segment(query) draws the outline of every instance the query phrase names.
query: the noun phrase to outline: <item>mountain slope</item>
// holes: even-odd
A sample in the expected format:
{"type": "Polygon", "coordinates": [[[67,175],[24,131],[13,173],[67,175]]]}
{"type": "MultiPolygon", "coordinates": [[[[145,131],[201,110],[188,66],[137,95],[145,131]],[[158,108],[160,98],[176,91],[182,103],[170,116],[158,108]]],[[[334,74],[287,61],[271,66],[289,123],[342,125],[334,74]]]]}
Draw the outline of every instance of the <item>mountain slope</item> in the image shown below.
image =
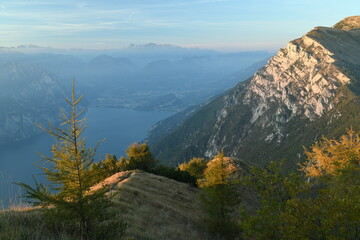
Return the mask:
{"type": "Polygon", "coordinates": [[[334,137],[344,133],[345,129],[352,127],[356,129],[360,127],[360,107],[358,98],[360,74],[360,24],[355,27],[352,20],[352,29],[347,31],[336,28],[317,27],[302,37],[291,42],[273,57],[247,81],[239,84],[232,90],[204,106],[168,135],[151,145],[153,150],[160,161],[175,164],[195,156],[213,157],[219,150],[224,149],[226,155],[235,156],[241,159],[261,164],[273,159],[288,158],[290,168],[297,167],[290,162],[297,162],[302,156],[303,146],[308,146],[323,135],[334,137]]]}
{"type": "Polygon", "coordinates": [[[35,134],[42,132],[35,124],[36,122],[46,126],[49,120],[54,121],[57,115],[59,106],[63,106],[63,89],[51,74],[50,74],[37,65],[32,64],[18,63],[11,62],[1,66],[0,71],[0,144],[25,139],[35,134]]]}
{"type": "Polygon", "coordinates": [[[129,224],[127,230],[126,237],[134,239],[206,239],[204,230],[201,225],[204,216],[201,210],[198,194],[200,190],[185,184],[163,177],[144,172],[130,171],[118,173],[108,178],[97,186],[100,187],[104,184],[112,186],[113,200],[119,204],[121,209],[120,216],[129,224]]]}
{"type": "MultiPolygon", "coordinates": [[[[92,190],[98,190],[105,186],[109,187],[109,196],[113,204],[111,210],[115,217],[124,220],[127,224],[124,239],[149,240],[183,240],[187,239],[216,240],[225,239],[210,232],[205,221],[206,217],[200,196],[203,193],[201,189],[161,176],[141,171],[129,171],[119,172],[109,177],[100,183],[92,187],[92,190]]],[[[49,217],[37,207],[24,207],[19,206],[15,208],[0,210],[0,223],[2,227],[0,233],[0,239],[10,239],[14,240],[25,239],[79,239],[71,235],[72,232],[66,231],[65,225],[55,228],[60,235],[54,234],[53,224],[45,220],[49,217]]],[[[242,197],[238,205],[234,206],[231,215],[238,220],[242,208],[253,212],[258,206],[258,196],[249,187],[238,186],[237,191],[242,197]]],[[[250,168],[246,163],[226,157],[224,159],[235,170],[230,179],[235,179],[248,173],[250,168]]]]}
{"type": "Polygon", "coordinates": [[[354,29],[359,28],[360,22],[359,16],[351,16],[344,19],[333,26],[335,28],[341,29],[346,31],[354,29]]]}
{"type": "MultiPolygon", "coordinates": [[[[192,106],[180,112],[175,114],[170,117],[159,122],[150,129],[149,136],[147,140],[150,144],[156,142],[163,137],[167,135],[167,133],[171,131],[177,127],[183,122],[194,114],[198,108],[206,104],[217,97],[218,95],[222,95],[224,91],[220,91],[216,96],[211,98],[204,103],[200,105],[200,104],[192,106]]],[[[226,77],[221,80],[221,85],[219,82],[219,86],[227,84],[225,85],[233,86],[236,81],[244,81],[255,73],[258,68],[263,66],[267,63],[264,59],[239,72],[230,75],[226,77]]]]}
{"type": "MultiPolygon", "coordinates": [[[[127,225],[125,236],[121,239],[152,240],[164,239],[171,240],[196,239],[211,239],[203,227],[203,216],[198,195],[199,189],[167,178],[140,171],[128,171],[124,172],[119,172],[93,187],[93,190],[101,188],[105,185],[110,187],[110,193],[113,203],[112,210],[115,217],[126,221],[127,225]]],[[[25,208],[21,208],[7,209],[0,211],[0,222],[1,228],[0,235],[0,239],[10,239],[14,240],[23,239],[80,239],[73,236],[71,231],[65,231],[64,226],[55,226],[60,234],[56,234],[53,226],[48,219],[49,217],[43,215],[43,211],[39,211],[37,207],[25,208]]]]}

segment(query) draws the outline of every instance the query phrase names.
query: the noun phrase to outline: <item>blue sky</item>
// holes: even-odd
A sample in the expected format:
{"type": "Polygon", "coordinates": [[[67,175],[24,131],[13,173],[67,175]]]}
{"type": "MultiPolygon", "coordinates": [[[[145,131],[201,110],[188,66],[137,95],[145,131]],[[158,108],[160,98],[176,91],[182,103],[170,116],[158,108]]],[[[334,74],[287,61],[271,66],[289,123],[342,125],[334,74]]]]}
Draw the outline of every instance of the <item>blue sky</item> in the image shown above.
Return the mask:
{"type": "Polygon", "coordinates": [[[151,42],[162,44],[172,44],[187,47],[209,48],[224,51],[263,50],[277,50],[291,40],[301,36],[316,26],[331,26],[346,16],[360,15],[360,0],[287,0],[255,0],[251,1],[235,0],[112,0],[97,0],[87,1],[65,0],[0,0],[0,46],[15,46],[23,44],[30,44],[60,48],[83,48],[100,49],[119,48],[127,46],[132,43],[143,44],[151,42]]]}

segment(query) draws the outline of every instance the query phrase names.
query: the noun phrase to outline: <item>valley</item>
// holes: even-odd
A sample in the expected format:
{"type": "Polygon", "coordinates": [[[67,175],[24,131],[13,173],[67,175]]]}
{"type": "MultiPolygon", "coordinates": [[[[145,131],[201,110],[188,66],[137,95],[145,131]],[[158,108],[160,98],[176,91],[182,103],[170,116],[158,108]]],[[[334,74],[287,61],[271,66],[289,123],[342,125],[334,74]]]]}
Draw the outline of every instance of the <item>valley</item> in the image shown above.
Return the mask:
{"type": "Polygon", "coordinates": [[[150,44],[141,46],[134,46],[120,50],[104,51],[83,50],[79,52],[75,50],[68,52],[68,55],[60,54],[61,50],[42,48],[36,46],[13,48],[2,48],[0,52],[0,104],[2,112],[0,114],[0,144],[26,139],[41,132],[34,123],[45,124],[49,121],[57,121],[57,116],[60,108],[64,106],[63,98],[69,91],[71,80],[76,79],[77,91],[85,96],[83,105],[87,107],[104,107],[177,112],[193,105],[198,104],[232,86],[239,79],[232,76],[236,73],[244,71],[239,80],[244,80],[253,73],[255,67],[249,67],[253,64],[262,65],[261,61],[270,55],[266,52],[248,52],[233,54],[224,54],[209,50],[187,49],[169,45],[162,45],[150,44]]]}

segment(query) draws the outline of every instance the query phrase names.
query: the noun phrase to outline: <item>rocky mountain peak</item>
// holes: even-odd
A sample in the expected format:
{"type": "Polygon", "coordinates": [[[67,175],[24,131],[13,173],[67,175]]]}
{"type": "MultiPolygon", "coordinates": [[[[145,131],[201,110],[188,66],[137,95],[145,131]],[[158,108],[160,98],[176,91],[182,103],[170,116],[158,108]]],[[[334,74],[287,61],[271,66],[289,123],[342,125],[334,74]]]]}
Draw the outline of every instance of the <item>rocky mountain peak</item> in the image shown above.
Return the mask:
{"type": "Polygon", "coordinates": [[[332,49],[311,36],[318,34],[323,29],[316,29],[308,34],[291,42],[284,48],[279,51],[274,57],[270,59],[266,66],[255,73],[250,82],[245,95],[244,102],[252,106],[253,110],[251,121],[253,123],[274,104],[269,103],[277,103],[278,108],[276,112],[279,117],[281,113],[286,112],[287,117],[279,119],[280,122],[287,121],[293,117],[300,114],[305,116],[311,121],[320,116],[325,112],[330,110],[334,107],[332,101],[338,87],[350,82],[350,78],[343,73],[334,63],[336,62],[332,49]]]}
{"type": "MultiPolygon", "coordinates": [[[[235,104],[246,105],[249,112],[249,120],[245,125],[245,131],[250,131],[254,128],[268,130],[266,135],[262,136],[265,142],[275,142],[279,144],[289,136],[288,129],[284,126],[294,119],[306,119],[311,122],[315,121],[333,109],[339,100],[336,96],[339,88],[351,82],[350,75],[343,69],[348,69],[349,62],[360,62],[358,55],[360,51],[360,36],[358,31],[348,32],[336,29],[323,27],[317,27],[300,38],[293,40],[268,61],[266,65],[255,73],[245,88],[240,91],[235,91],[231,94],[225,96],[225,99],[237,99],[235,104]]],[[[218,116],[216,126],[220,126],[227,121],[228,115],[234,107],[234,101],[225,101],[225,105],[218,116]]],[[[210,141],[213,146],[204,154],[209,157],[216,154],[218,142],[222,129],[218,128],[218,133],[211,137],[210,141]]]]}
{"type": "Polygon", "coordinates": [[[354,29],[360,29],[360,16],[351,16],[344,19],[333,26],[335,28],[336,28],[347,31],[354,29]]]}
{"type": "MultiPolygon", "coordinates": [[[[348,128],[355,127],[357,111],[360,115],[360,106],[356,99],[360,88],[360,31],[356,30],[345,31],[338,28],[316,27],[305,35],[290,42],[273,57],[247,81],[239,84],[232,90],[201,108],[191,117],[162,141],[159,141],[159,151],[158,158],[170,158],[164,153],[174,151],[172,145],[167,150],[165,140],[174,139],[178,141],[171,144],[179,146],[174,149],[188,159],[193,156],[205,156],[209,158],[215,156],[222,148],[228,155],[259,163],[280,157],[289,157],[294,160],[299,158],[303,152],[302,146],[307,146],[326,133],[338,134],[348,128]]],[[[354,21],[360,17],[342,20],[354,27],[354,21]]]]}

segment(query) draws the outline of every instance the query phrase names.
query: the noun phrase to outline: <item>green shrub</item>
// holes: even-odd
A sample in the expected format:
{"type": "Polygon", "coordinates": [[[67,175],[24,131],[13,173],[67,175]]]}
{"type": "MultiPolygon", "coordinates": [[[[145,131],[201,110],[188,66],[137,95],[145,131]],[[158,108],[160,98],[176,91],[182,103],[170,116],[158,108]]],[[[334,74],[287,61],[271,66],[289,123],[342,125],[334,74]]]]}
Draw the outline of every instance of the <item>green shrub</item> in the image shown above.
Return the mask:
{"type": "Polygon", "coordinates": [[[193,186],[196,186],[196,178],[190,175],[188,172],[182,171],[176,168],[161,164],[160,164],[158,165],[148,171],[149,172],[158,175],[162,176],[181,182],[187,183],[193,186]]]}
{"type": "Polygon", "coordinates": [[[147,143],[141,143],[143,144],[135,143],[131,145],[130,145],[126,151],[127,157],[120,157],[118,165],[121,171],[132,170],[142,170],[146,171],[154,167],[156,163],[156,161],[153,157],[149,147],[147,143]]]}
{"type": "Polygon", "coordinates": [[[204,172],[207,167],[207,164],[203,158],[193,158],[188,162],[187,162],[180,164],[178,168],[182,171],[184,171],[188,172],[197,179],[199,179],[202,177],[203,177],[204,172]]]}

